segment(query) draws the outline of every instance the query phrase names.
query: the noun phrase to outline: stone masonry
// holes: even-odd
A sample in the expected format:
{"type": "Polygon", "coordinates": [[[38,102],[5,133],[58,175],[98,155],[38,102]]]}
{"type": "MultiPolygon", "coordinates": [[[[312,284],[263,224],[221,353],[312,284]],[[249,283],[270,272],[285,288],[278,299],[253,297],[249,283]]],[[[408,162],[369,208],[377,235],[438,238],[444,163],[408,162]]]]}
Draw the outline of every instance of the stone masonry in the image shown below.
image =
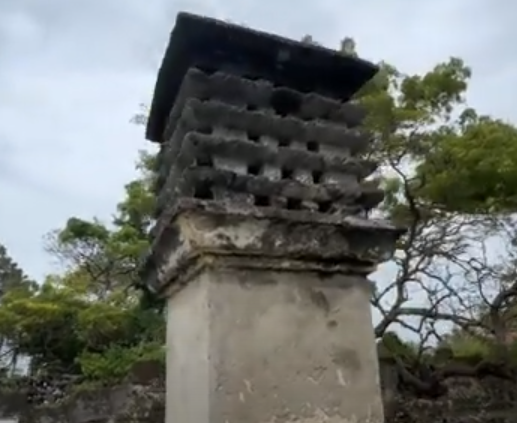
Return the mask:
{"type": "MultiPolygon", "coordinates": [[[[26,383],[18,389],[0,387],[0,422],[39,423],[150,423],[163,422],[165,417],[165,403],[164,376],[161,362],[140,363],[130,374],[127,381],[117,386],[90,388],[68,393],[67,398],[55,402],[52,395],[48,403],[37,405],[27,402],[26,383]]],[[[455,378],[448,381],[449,388],[448,395],[431,400],[418,398],[406,391],[387,373],[393,373],[393,363],[381,359],[380,364],[383,389],[384,405],[387,423],[436,423],[440,422],[455,423],[517,423],[517,386],[515,382],[489,378],[476,380],[471,378],[455,378]]]]}
{"type": "Polygon", "coordinates": [[[383,221],[367,219],[368,212],[381,201],[384,193],[364,179],[376,170],[376,164],[361,158],[371,138],[359,128],[365,113],[348,99],[378,71],[373,64],[319,47],[303,44],[211,19],[180,13],[159,73],[146,135],[160,144],[156,188],[157,203],[150,251],[142,268],[142,277],[151,290],[168,298],[166,405],[167,423],[302,422],[383,422],[376,353],[369,303],[372,284],[366,279],[380,261],[388,260],[402,231],[383,221]]]}

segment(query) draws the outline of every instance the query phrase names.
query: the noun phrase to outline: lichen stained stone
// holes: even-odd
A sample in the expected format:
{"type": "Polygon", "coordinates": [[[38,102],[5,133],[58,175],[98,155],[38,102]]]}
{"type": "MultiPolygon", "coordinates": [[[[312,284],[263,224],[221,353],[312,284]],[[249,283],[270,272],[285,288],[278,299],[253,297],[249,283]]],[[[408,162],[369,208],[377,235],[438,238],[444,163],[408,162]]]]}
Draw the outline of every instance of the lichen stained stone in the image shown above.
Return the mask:
{"type": "MultiPolygon", "coordinates": [[[[317,117],[303,119],[295,114],[304,101],[304,94],[291,89],[287,90],[297,101],[298,107],[289,114],[281,114],[274,107],[249,109],[246,104],[251,102],[244,96],[262,92],[260,88],[270,85],[233,76],[233,88],[241,93],[243,104],[229,103],[222,97],[209,97],[218,91],[197,90],[201,97],[178,97],[181,104],[181,112],[171,114],[171,137],[164,144],[160,155],[156,186],[157,204],[155,214],[158,228],[167,224],[168,219],[160,219],[166,210],[177,209],[182,201],[187,198],[201,203],[213,201],[227,207],[239,205],[241,209],[281,209],[295,211],[309,210],[315,213],[363,216],[383,199],[382,190],[363,183],[364,179],[376,170],[376,163],[358,157],[368,148],[370,137],[358,128],[350,128],[344,123],[330,122],[317,117]]],[[[187,73],[185,85],[195,87],[191,80],[202,81],[199,69],[187,73]]],[[[228,79],[223,74],[206,78],[211,82],[228,79]]],[[[158,236],[160,228],[153,233],[158,236]]]]}
{"type": "MultiPolygon", "coordinates": [[[[289,113],[284,109],[278,111],[279,105],[271,100],[280,89],[275,88],[267,81],[252,81],[235,76],[218,72],[212,75],[208,75],[196,68],[188,70],[165,129],[162,147],[158,155],[158,166],[161,176],[171,165],[171,159],[175,157],[181,145],[181,139],[187,131],[211,132],[219,126],[242,132],[251,140],[257,141],[262,137],[270,138],[261,141],[280,144],[303,142],[308,150],[319,151],[328,155],[359,154],[368,147],[369,134],[357,129],[362,119],[361,113],[348,113],[361,108],[355,107],[344,108],[343,103],[312,93],[304,95],[291,89],[283,89],[283,96],[291,95],[289,113]],[[187,102],[192,103],[195,99],[199,100],[195,106],[186,107],[187,102]]],[[[163,179],[159,178],[158,186],[163,183],[163,179]]]]}

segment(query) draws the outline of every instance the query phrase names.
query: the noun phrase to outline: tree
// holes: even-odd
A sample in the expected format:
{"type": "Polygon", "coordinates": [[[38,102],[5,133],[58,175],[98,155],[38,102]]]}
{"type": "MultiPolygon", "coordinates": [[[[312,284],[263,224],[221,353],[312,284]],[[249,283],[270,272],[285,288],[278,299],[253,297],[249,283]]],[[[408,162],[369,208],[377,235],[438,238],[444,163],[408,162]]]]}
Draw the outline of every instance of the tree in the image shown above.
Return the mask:
{"type": "MultiPolygon", "coordinates": [[[[135,287],[145,290],[145,286],[141,285],[137,273],[141,258],[149,247],[148,234],[152,220],[152,213],[154,206],[154,197],[151,189],[154,182],[154,157],[146,153],[142,152],[136,167],[140,174],[140,178],[127,184],[125,188],[126,197],[117,207],[117,213],[110,226],[98,220],[88,221],[72,217],[68,221],[63,229],[50,234],[48,241],[47,250],[61,261],[67,269],[85,274],[90,285],[89,290],[90,294],[94,293],[100,300],[115,289],[135,287]]],[[[145,296],[144,300],[150,300],[149,296],[145,296]]],[[[158,305],[159,301],[152,304],[158,305]]]]}
{"type": "MultiPolygon", "coordinates": [[[[89,283],[84,284],[77,273],[55,277],[49,277],[36,292],[12,291],[4,296],[0,311],[0,334],[6,339],[10,340],[16,354],[22,354],[32,358],[31,366],[32,374],[51,369],[56,372],[73,374],[90,377],[92,357],[105,360],[114,351],[123,347],[135,357],[135,350],[147,353],[163,336],[163,318],[155,313],[141,309],[131,296],[120,290],[114,290],[100,299],[89,295],[89,283]]],[[[111,362],[108,370],[112,372],[103,376],[107,377],[119,376],[119,365],[111,362]]],[[[88,282],[89,275],[83,275],[88,282]]]]}
{"type": "MultiPolygon", "coordinates": [[[[416,357],[422,359],[430,346],[444,341],[444,322],[450,323],[468,338],[472,347],[482,346],[485,352],[501,351],[488,341],[487,334],[493,335],[499,346],[506,337],[501,333],[506,327],[503,316],[510,317],[506,305],[517,293],[517,283],[514,277],[508,277],[508,268],[514,269],[512,249],[506,249],[504,256],[498,263],[486,256],[486,235],[498,233],[502,245],[512,221],[509,217],[515,210],[517,159],[517,129],[511,124],[485,116],[480,116],[466,104],[465,96],[471,72],[459,58],[452,58],[423,75],[404,75],[392,66],[382,63],[379,74],[358,93],[356,100],[367,108],[369,115],[366,125],[376,138],[369,154],[383,165],[376,176],[386,189],[386,197],[380,212],[394,221],[408,227],[408,234],[400,241],[394,262],[397,270],[394,278],[376,291],[372,303],[383,317],[374,330],[380,339],[397,325],[413,331],[421,341],[416,357]],[[412,296],[420,296],[416,302],[412,296]]],[[[451,376],[485,374],[509,375],[506,369],[495,368],[481,359],[469,366],[454,361],[453,353],[444,364],[440,353],[440,364],[422,380],[420,374],[407,372],[407,367],[400,363],[406,378],[422,392],[443,392],[441,382],[451,376]]],[[[354,54],[354,43],[349,40],[343,43],[344,54],[354,54]]],[[[458,344],[448,343],[458,353],[464,353],[458,344]]],[[[516,235],[510,234],[505,239],[511,244],[516,235]]]]}
{"type": "Polygon", "coordinates": [[[99,220],[87,221],[73,217],[68,220],[64,228],[48,235],[47,250],[61,261],[64,271],[59,275],[49,275],[41,285],[29,290],[11,290],[4,296],[0,305],[0,336],[12,345],[14,354],[31,356],[31,372],[35,374],[49,371],[71,373],[87,379],[111,379],[125,375],[132,363],[146,357],[158,357],[163,354],[164,324],[160,301],[142,294],[143,287],[139,282],[137,272],[141,256],[148,248],[148,231],[151,221],[154,199],[151,193],[153,158],[143,152],[137,166],[141,177],[126,185],[126,198],[117,206],[117,212],[111,224],[105,224],[99,220]],[[147,299],[147,307],[141,307],[147,299]]]}
{"type": "MultiPolygon", "coordinates": [[[[30,293],[36,288],[36,283],[32,282],[18,265],[9,255],[5,246],[0,244],[0,308],[3,303],[5,296],[13,292],[30,293]]],[[[15,346],[12,339],[7,338],[0,334],[0,373],[12,373],[16,368],[18,356],[15,350],[15,346]]]]}
{"type": "Polygon", "coordinates": [[[9,255],[6,248],[0,243],[0,296],[1,296],[13,289],[31,289],[36,285],[32,282],[18,265],[9,255]]]}

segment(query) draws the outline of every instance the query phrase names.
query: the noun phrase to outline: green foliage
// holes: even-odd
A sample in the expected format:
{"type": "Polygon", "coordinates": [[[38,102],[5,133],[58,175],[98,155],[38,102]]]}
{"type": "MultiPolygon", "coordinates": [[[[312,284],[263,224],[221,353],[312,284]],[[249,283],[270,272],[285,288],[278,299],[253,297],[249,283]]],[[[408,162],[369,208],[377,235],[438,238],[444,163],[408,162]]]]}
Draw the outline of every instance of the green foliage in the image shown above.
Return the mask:
{"type": "Polygon", "coordinates": [[[457,360],[476,363],[491,357],[493,353],[493,343],[489,342],[488,340],[481,337],[476,337],[465,335],[456,339],[450,346],[453,355],[457,360]]]}
{"type": "Polygon", "coordinates": [[[387,184],[390,191],[388,207],[396,214],[400,213],[400,194],[402,189],[409,189],[414,197],[425,203],[431,208],[436,207],[454,212],[471,214],[493,212],[511,212],[517,210],[517,130],[514,125],[485,116],[480,116],[465,104],[465,96],[471,71],[459,58],[452,58],[447,62],[439,64],[425,75],[404,75],[390,65],[382,64],[379,74],[358,93],[358,100],[370,111],[367,125],[377,137],[372,154],[394,170],[397,175],[387,184]],[[417,170],[411,176],[404,168],[410,164],[417,170]],[[402,179],[406,179],[407,186],[402,185],[402,179]]]}
{"type": "MultiPolygon", "coordinates": [[[[52,254],[61,259],[67,270],[62,275],[51,275],[39,286],[20,284],[6,292],[0,305],[0,336],[13,344],[13,354],[30,356],[32,371],[47,369],[78,374],[90,380],[115,379],[124,375],[133,362],[143,359],[157,357],[163,349],[165,321],[158,302],[152,302],[148,308],[141,308],[141,293],[136,272],[141,255],[148,249],[148,233],[154,199],[149,187],[153,182],[152,170],[154,157],[143,153],[137,167],[142,177],[126,185],[125,199],[117,207],[117,213],[109,226],[98,220],[88,221],[74,217],[70,218],[63,229],[52,234],[47,247],[52,254]]],[[[23,279],[14,269],[11,273],[23,279]]]]}
{"type": "Polygon", "coordinates": [[[429,150],[427,160],[421,164],[417,171],[420,178],[426,182],[421,191],[422,196],[428,200],[442,205],[448,209],[469,213],[514,212],[517,207],[517,131],[513,125],[487,117],[477,117],[473,111],[466,111],[460,118],[460,125],[456,128],[443,128],[440,141],[429,150]]]}
{"type": "MultiPolygon", "coordinates": [[[[6,296],[19,295],[29,295],[37,289],[37,284],[29,279],[18,265],[9,255],[6,248],[0,244],[0,315],[1,313],[1,306],[6,296]]],[[[15,339],[6,336],[0,332],[0,379],[7,376],[14,376],[16,373],[17,355],[15,351],[16,347],[15,339]]]]}
{"type": "Polygon", "coordinates": [[[92,244],[106,242],[109,238],[110,233],[108,229],[98,221],[88,222],[74,217],[69,219],[64,229],[59,234],[59,241],[64,244],[69,243],[82,242],[86,244],[92,244]]]}
{"type": "Polygon", "coordinates": [[[411,343],[405,342],[394,332],[386,332],[380,340],[379,343],[380,355],[386,357],[391,357],[395,356],[401,359],[406,362],[410,362],[414,361],[419,351],[411,343]]]}
{"type": "Polygon", "coordinates": [[[164,346],[160,343],[145,343],[132,347],[128,348],[116,345],[108,349],[102,353],[95,353],[85,352],[78,358],[82,373],[87,380],[93,381],[114,382],[119,381],[125,378],[136,363],[140,361],[153,361],[157,360],[164,361],[164,346]]]}
{"type": "Polygon", "coordinates": [[[14,260],[10,257],[6,248],[0,244],[0,296],[14,289],[20,289],[29,291],[34,289],[36,285],[33,281],[30,281],[23,271],[14,260]]]}
{"type": "Polygon", "coordinates": [[[13,291],[4,296],[0,310],[0,332],[5,339],[16,340],[16,354],[24,354],[34,357],[34,361],[44,360],[52,363],[57,357],[67,368],[74,364],[74,352],[82,347],[80,339],[75,335],[74,330],[76,326],[76,315],[83,305],[73,295],[69,295],[64,291],[57,288],[48,280],[37,293],[29,293],[21,291],[13,291]]]}
{"type": "Polygon", "coordinates": [[[396,358],[408,366],[419,365],[447,366],[454,363],[475,366],[481,363],[503,364],[509,369],[517,371],[517,339],[503,346],[495,342],[492,338],[485,336],[475,336],[458,330],[453,336],[449,337],[445,343],[421,351],[418,344],[402,340],[395,332],[387,332],[379,342],[378,348],[380,357],[385,358],[396,358]]]}
{"type": "Polygon", "coordinates": [[[48,279],[37,293],[12,292],[4,296],[0,312],[0,334],[9,339],[16,340],[17,353],[31,356],[36,366],[52,366],[67,371],[77,372],[83,356],[87,357],[93,354],[107,354],[113,346],[132,348],[146,342],[156,342],[163,339],[164,320],[162,315],[150,310],[142,310],[135,299],[120,292],[115,292],[101,302],[91,301],[82,288],[76,289],[74,277],[70,279],[48,279]]]}

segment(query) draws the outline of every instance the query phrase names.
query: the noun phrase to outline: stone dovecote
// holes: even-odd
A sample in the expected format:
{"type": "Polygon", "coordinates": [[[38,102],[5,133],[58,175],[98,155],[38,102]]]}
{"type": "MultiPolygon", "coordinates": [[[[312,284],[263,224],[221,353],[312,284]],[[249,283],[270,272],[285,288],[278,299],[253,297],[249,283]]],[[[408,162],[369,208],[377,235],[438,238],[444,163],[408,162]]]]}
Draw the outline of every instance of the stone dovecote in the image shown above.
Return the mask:
{"type": "Polygon", "coordinates": [[[376,163],[363,158],[372,137],[360,127],[366,112],[348,100],[375,73],[377,68],[370,63],[316,46],[311,46],[210,19],[183,13],[178,16],[157,82],[147,132],[149,138],[160,143],[156,173],[156,224],[151,233],[153,246],[142,274],[160,267],[160,256],[171,244],[171,223],[183,211],[198,209],[214,213],[327,224],[349,233],[355,239],[361,239],[361,248],[348,254],[356,259],[376,262],[385,258],[388,250],[379,249],[380,238],[390,245],[401,232],[387,223],[367,219],[368,212],[383,200],[383,191],[364,180],[376,170],[376,163]]]}
{"type": "Polygon", "coordinates": [[[372,137],[360,126],[366,113],[349,100],[376,72],[375,65],[322,48],[187,14],[179,14],[159,73],[147,129],[147,138],[160,144],[156,168],[156,223],[151,232],[151,247],[140,272],[145,285],[167,299],[167,381],[166,422],[171,423],[279,422],[382,423],[383,413],[378,378],[378,365],[370,312],[371,284],[366,277],[379,263],[391,257],[401,230],[387,222],[368,218],[369,212],[383,200],[383,191],[365,179],[376,170],[376,164],[364,158],[372,137]]]}

